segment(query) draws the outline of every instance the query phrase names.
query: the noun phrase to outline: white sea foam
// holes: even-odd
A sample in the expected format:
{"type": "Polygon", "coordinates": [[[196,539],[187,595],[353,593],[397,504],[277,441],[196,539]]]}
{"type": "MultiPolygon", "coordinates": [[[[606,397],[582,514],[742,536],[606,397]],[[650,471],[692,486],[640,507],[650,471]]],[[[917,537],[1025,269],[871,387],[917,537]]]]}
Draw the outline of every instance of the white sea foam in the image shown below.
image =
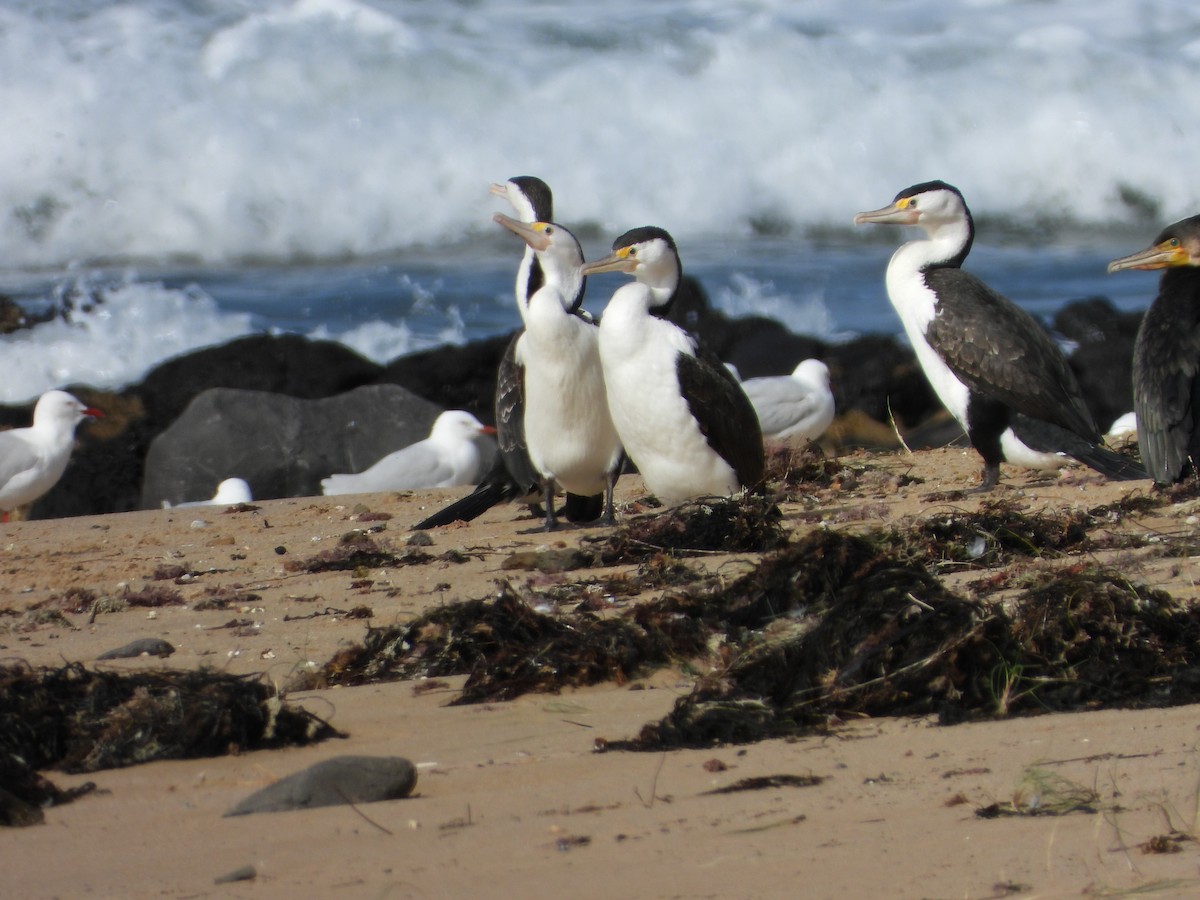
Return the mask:
{"type": "Polygon", "coordinates": [[[733,316],[759,315],[774,319],[794,332],[832,341],[847,337],[846,333],[839,330],[821,292],[813,291],[807,297],[799,298],[778,291],[772,282],[765,282],[743,273],[733,273],[729,285],[716,291],[713,300],[721,310],[733,316]]]}
{"type": "Polygon", "coordinates": [[[0,381],[0,403],[26,402],[50,388],[79,384],[116,389],[140,378],[153,363],[208,345],[221,343],[253,331],[251,315],[219,312],[212,298],[195,286],[179,290],[165,288],[162,284],[137,282],[132,273],[116,283],[91,283],[83,278],[71,285],[70,292],[82,298],[66,316],[0,337],[0,352],[4,376],[0,381]]]}
{"type": "Polygon", "coordinates": [[[976,211],[1027,222],[1068,217],[1090,226],[1132,218],[1141,210],[1160,223],[1197,212],[1200,184],[1181,180],[1174,162],[1191,159],[1200,141],[1200,92],[1193,90],[1200,45],[1200,4],[1160,0],[1152,6],[1121,0],[1022,2],[1018,0],[810,2],[688,0],[536,3],[415,3],[404,0],[212,0],[207,3],[11,0],[0,9],[0,104],[7,122],[0,152],[0,245],[5,265],[59,265],[69,260],[181,258],[220,263],[246,259],[338,258],[463,240],[488,226],[487,182],[529,171],[554,185],[563,221],[598,223],[607,233],[654,221],[679,236],[751,233],[754,223],[846,227],[856,210],[881,205],[908,183],[939,177],[960,185],[976,211]]]}

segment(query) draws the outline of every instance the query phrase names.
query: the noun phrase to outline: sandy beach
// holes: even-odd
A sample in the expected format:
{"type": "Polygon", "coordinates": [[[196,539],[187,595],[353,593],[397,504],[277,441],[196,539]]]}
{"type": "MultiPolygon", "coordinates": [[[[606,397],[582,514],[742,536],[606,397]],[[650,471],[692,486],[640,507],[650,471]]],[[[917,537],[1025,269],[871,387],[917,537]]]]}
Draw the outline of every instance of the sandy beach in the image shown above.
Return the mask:
{"type": "MultiPolygon", "coordinates": [[[[941,725],[932,718],[844,718],[809,736],[663,752],[597,752],[663,717],[720,659],[716,651],[642,673],[633,680],[471,705],[450,705],[466,676],[288,692],[286,703],[312,711],[348,736],[304,747],[159,762],[82,774],[44,773],[62,789],[94,781],[97,791],[45,812],[44,824],[0,830],[6,898],[798,897],[972,898],[1102,896],[1191,897],[1200,893],[1200,858],[1193,838],[1200,810],[1197,708],[1103,709],[941,725]],[[340,753],[408,757],[420,771],[413,796],[386,802],[227,818],[222,815],[252,791],[340,753]],[[1050,808],[1050,785],[1084,791],[1085,798],[1071,808],[1050,808]],[[216,883],[241,869],[248,878],[216,883]]],[[[429,562],[401,567],[310,572],[294,563],[331,548],[354,529],[374,528],[373,539],[403,549],[413,523],[463,490],[265,501],[240,510],[180,509],[5,524],[0,527],[0,643],[5,662],[54,667],[71,661],[111,671],[207,668],[263,677],[282,687],[364,639],[366,628],[405,624],[435,606],[495,595],[498,582],[571,585],[597,575],[589,568],[552,575],[505,567],[517,552],[575,548],[604,529],[567,529],[549,536],[518,506],[498,506],[474,522],[432,531],[429,562]],[[149,585],[178,590],[182,604],[41,617],[74,590],[102,599],[149,585]],[[100,654],[139,638],[164,639],[176,649],[171,657],[97,661],[100,654]],[[217,595],[223,608],[196,608],[217,595]],[[370,620],[347,613],[366,606],[370,620]]],[[[1110,483],[1080,468],[1047,477],[1008,468],[994,496],[959,495],[978,478],[978,459],[971,450],[947,449],[915,453],[850,453],[836,462],[857,474],[808,492],[800,484],[779,507],[790,539],[823,528],[853,532],[906,525],[942,511],[970,512],[999,497],[1028,512],[1092,510],[1153,495],[1149,482],[1110,483]]],[[[938,571],[947,588],[965,593],[981,578],[1013,578],[1037,568],[1102,564],[1185,602],[1194,600],[1196,567],[1184,540],[1195,532],[1196,501],[1151,503],[1091,529],[1108,537],[1068,552],[938,571]]],[[[729,580],[753,567],[757,554],[708,553],[687,563],[729,580]]],[[[645,492],[637,476],[624,476],[618,489],[623,517],[636,514],[645,492]]],[[[613,602],[616,612],[663,594],[660,588],[613,602]]]]}

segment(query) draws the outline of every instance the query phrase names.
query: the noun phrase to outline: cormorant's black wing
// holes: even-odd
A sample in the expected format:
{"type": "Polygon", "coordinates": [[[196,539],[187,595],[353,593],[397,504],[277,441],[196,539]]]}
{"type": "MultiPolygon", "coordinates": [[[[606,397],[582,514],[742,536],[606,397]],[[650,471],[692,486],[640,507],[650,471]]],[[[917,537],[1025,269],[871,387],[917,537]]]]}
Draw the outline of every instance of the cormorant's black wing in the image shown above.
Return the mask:
{"type": "Polygon", "coordinates": [[[1161,484],[1173,483],[1184,474],[1189,460],[1196,460],[1200,454],[1200,270],[1179,268],[1165,271],[1159,295],[1145,315],[1136,340],[1133,362],[1134,402],[1140,451],[1150,475],[1161,484]]]}
{"type": "Polygon", "coordinates": [[[1046,330],[1028,313],[966,271],[956,268],[936,268],[925,271],[926,284],[942,297],[953,297],[952,301],[942,300],[932,321],[927,325],[927,338],[952,371],[971,389],[1031,418],[1048,421],[1096,443],[1102,438],[1066,359],[1046,330]]]}
{"type": "Polygon", "coordinates": [[[764,452],[761,428],[755,411],[736,378],[713,353],[700,345],[695,356],[679,353],[676,368],[681,392],[707,441],[714,451],[730,464],[743,487],[754,488],[762,482],[764,469],[764,452]]]}

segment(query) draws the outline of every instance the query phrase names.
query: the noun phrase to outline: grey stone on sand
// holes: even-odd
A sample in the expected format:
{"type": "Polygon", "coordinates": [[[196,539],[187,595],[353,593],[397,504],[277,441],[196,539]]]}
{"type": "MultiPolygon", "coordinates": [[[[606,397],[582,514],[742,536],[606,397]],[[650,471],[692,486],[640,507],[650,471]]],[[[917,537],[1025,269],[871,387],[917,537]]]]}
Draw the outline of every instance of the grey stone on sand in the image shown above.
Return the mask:
{"type": "Polygon", "coordinates": [[[156,638],[141,638],[133,641],[121,647],[106,652],[98,656],[97,660],[105,660],[133,658],[145,655],[159,657],[166,657],[172,655],[176,649],[167,641],[156,638]]]}
{"type": "Polygon", "coordinates": [[[321,495],[320,480],[334,472],[361,472],[385,455],[426,437],[441,408],[392,383],[361,387],[333,397],[308,400],[268,392],[217,388],[201,392],[175,421],[152,442],[146,460],[141,506],[156,509],[165,500],[173,504],[211,497],[218,483],[231,476],[246,479],[256,500],[321,495]]]}
{"type": "Polygon", "coordinates": [[[343,804],[357,804],[404,798],[410,794],[416,785],[417,775],[415,767],[409,760],[399,757],[378,757],[347,755],[328,759],[284,778],[246,798],[224,815],[235,816],[261,812],[274,812],[343,804]]]}

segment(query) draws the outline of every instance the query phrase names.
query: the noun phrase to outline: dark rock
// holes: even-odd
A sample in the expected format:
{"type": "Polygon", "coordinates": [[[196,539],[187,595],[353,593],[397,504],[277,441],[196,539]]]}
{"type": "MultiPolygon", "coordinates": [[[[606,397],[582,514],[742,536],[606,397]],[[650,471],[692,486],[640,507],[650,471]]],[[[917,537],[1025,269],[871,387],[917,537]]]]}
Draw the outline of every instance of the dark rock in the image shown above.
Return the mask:
{"type": "Polygon", "coordinates": [[[142,506],[156,508],[165,500],[175,503],[209,497],[220,480],[237,475],[248,482],[256,499],[321,495],[320,480],[334,472],[359,472],[389,453],[428,436],[433,421],[442,409],[399,386],[381,383],[323,399],[300,399],[275,393],[220,388],[202,392],[174,423],[153,440],[146,459],[142,506]]]}
{"type": "Polygon", "coordinates": [[[274,812],[334,805],[365,803],[404,798],[410,794],[417,782],[416,769],[409,760],[398,757],[375,757],[345,755],[326,760],[280,780],[248,797],[226,813],[227,817],[262,812],[274,812]]]}
{"type": "Polygon", "coordinates": [[[256,335],[239,339],[167,361],[152,370],[134,392],[141,398],[149,421],[165,427],[203,390],[220,387],[261,391],[308,399],[327,397],[380,380],[380,367],[346,347],[331,341],[314,341],[295,335],[256,335]]]}
{"type": "Polygon", "coordinates": [[[1106,297],[1093,297],[1068,303],[1053,317],[1054,330],[1078,345],[1068,360],[1084,392],[1084,398],[1102,432],[1106,431],[1116,418],[1133,409],[1132,382],[1132,363],[1133,349],[1143,313],[1118,311],[1106,297]]]}
{"type": "MultiPolygon", "coordinates": [[[[153,438],[176,418],[196,395],[211,387],[231,387],[269,391],[304,398],[330,396],[379,379],[380,368],[342,345],[326,341],[312,341],[296,335],[255,335],[168,360],[151,371],[141,383],[116,395],[104,395],[85,388],[67,388],[81,399],[104,410],[106,419],[79,427],[76,451],[61,482],[34,504],[29,518],[47,518],[126,511],[140,507],[145,457],[153,438]],[[114,406],[121,408],[121,415],[114,415],[114,406]]],[[[215,481],[204,496],[211,496],[215,481]]],[[[26,412],[20,424],[30,421],[26,412]]]]}
{"type": "Polygon", "coordinates": [[[8,334],[31,326],[30,319],[20,305],[7,296],[0,295],[0,334],[8,334]]]}
{"type": "Polygon", "coordinates": [[[729,332],[730,336],[728,355],[722,357],[724,361],[733,363],[742,379],[791,374],[797,364],[806,359],[826,359],[829,352],[829,344],[811,336],[796,334],[786,329],[783,325],[768,318],[754,316],[731,320],[729,332]]]}
{"type": "Polygon", "coordinates": [[[396,358],[387,364],[379,381],[398,384],[446,409],[465,409],[486,424],[494,424],[494,397],[497,373],[501,359],[512,337],[511,333],[456,346],[444,346],[396,358]]]}
{"type": "Polygon", "coordinates": [[[876,421],[887,422],[893,416],[902,430],[916,426],[942,409],[911,349],[887,335],[866,335],[844,344],[831,345],[825,361],[829,367],[831,384],[838,414],[857,408],[876,421]]]}
{"type": "Polygon", "coordinates": [[[134,658],[144,655],[159,657],[167,657],[175,653],[175,648],[167,641],[156,638],[141,638],[133,641],[121,647],[106,652],[98,656],[97,660],[105,660],[134,658]]]}

